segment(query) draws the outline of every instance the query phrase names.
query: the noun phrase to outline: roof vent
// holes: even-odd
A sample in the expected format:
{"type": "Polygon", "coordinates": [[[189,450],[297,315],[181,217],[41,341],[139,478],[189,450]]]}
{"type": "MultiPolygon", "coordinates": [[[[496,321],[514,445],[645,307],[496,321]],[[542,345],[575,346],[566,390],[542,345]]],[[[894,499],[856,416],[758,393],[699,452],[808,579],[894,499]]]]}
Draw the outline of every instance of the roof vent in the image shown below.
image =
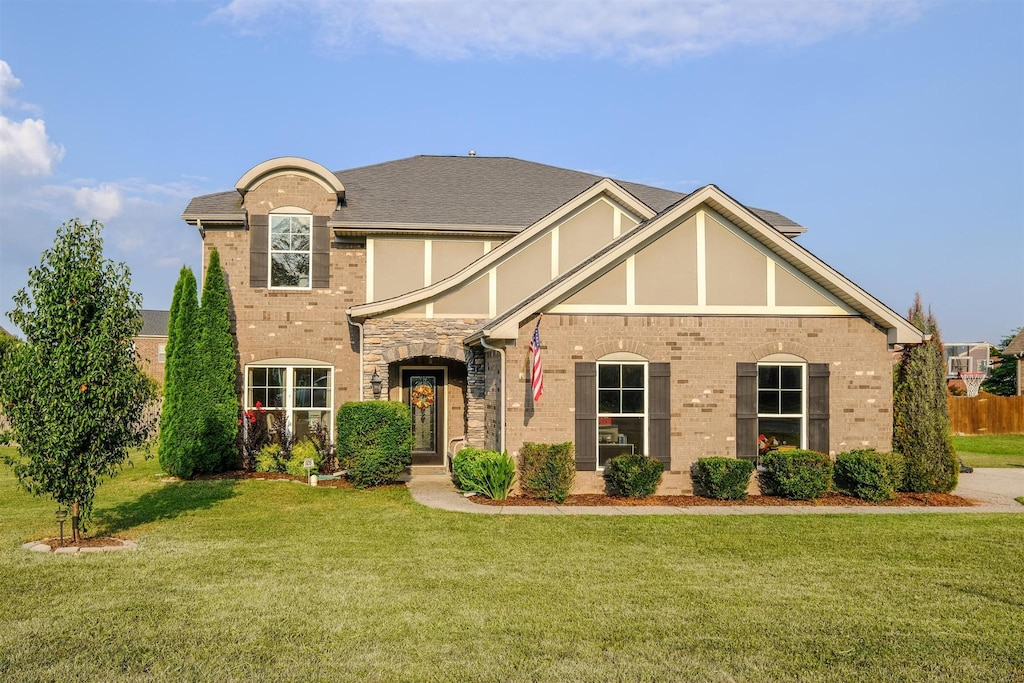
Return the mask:
{"type": "Polygon", "coordinates": [[[475,150],[471,150],[468,152],[468,156],[473,157],[477,156],[476,155],[476,151],[475,150]]]}

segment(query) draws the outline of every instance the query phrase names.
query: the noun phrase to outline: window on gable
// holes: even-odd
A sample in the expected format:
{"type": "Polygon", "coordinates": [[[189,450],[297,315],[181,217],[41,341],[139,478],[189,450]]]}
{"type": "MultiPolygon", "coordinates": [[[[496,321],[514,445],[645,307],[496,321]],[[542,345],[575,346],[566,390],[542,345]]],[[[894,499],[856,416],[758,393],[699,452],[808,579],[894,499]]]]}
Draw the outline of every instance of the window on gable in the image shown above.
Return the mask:
{"type": "Polygon", "coordinates": [[[312,427],[318,422],[331,425],[332,392],[331,381],[332,369],[328,367],[274,366],[261,367],[249,366],[247,370],[246,410],[254,408],[257,402],[275,419],[274,415],[285,419],[296,441],[308,436],[312,427]]]}
{"type": "Polygon", "coordinates": [[[763,452],[772,448],[806,448],[806,366],[802,364],[766,363],[757,365],[757,395],[758,447],[763,452]]]}
{"type": "Polygon", "coordinates": [[[647,364],[642,362],[598,362],[597,367],[597,391],[598,409],[597,413],[598,445],[597,469],[602,471],[610,458],[627,453],[646,454],[647,416],[647,364]]]}
{"type": "Polygon", "coordinates": [[[312,239],[312,215],[270,215],[269,246],[269,281],[270,287],[281,288],[311,288],[312,239]]]}

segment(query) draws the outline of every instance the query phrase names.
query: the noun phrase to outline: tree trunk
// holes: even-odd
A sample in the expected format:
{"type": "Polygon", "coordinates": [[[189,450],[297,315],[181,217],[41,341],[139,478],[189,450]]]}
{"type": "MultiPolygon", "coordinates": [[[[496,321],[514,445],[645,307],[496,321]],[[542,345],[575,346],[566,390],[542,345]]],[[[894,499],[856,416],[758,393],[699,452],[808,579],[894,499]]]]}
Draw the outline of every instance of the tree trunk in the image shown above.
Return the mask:
{"type": "Polygon", "coordinates": [[[77,501],[72,503],[71,509],[72,515],[72,538],[73,542],[78,542],[80,539],[79,527],[80,517],[80,505],[77,501]]]}

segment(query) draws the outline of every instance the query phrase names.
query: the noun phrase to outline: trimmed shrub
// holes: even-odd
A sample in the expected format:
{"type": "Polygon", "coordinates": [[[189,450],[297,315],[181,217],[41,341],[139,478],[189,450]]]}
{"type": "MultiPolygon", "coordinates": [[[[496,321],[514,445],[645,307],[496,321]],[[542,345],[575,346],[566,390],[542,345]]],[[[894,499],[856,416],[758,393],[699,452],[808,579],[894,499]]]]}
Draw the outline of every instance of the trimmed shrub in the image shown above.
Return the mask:
{"type": "Polygon", "coordinates": [[[303,440],[295,444],[291,450],[290,456],[285,465],[285,471],[289,474],[295,476],[304,477],[310,474],[319,472],[322,457],[314,443],[304,438],[303,440]],[[313,460],[314,466],[312,470],[308,472],[303,466],[304,462],[307,458],[313,460]]]}
{"type": "Polygon", "coordinates": [[[524,443],[520,455],[519,465],[521,490],[525,496],[560,503],[564,502],[568,495],[575,477],[575,465],[574,444],[570,442],[556,444],[524,443]]]}
{"type": "Polygon", "coordinates": [[[489,451],[473,447],[467,447],[458,451],[452,462],[452,476],[453,482],[458,489],[465,492],[476,491],[474,484],[480,480],[481,472],[481,464],[488,454],[501,455],[494,451],[489,451]]]}
{"type": "Polygon", "coordinates": [[[831,490],[833,481],[833,464],[828,455],[812,451],[798,450],[779,450],[771,451],[762,458],[762,464],[766,470],[763,474],[767,485],[773,494],[796,500],[809,500],[817,498],[831,490]]]}
{"type": "Polygon", "coordinates": [[[701,494],[707,497],[720,500],[745,500],[747,496],[747,489],[751,475],[754,470],[754,463],[750,460],[722,457],[707,457],[698,459],[692,470],[694,482],[701,494]]]}
{"type": "Polygon", "coordinates": [[[468,455],[463,461],[471,466],[464,466],[460,481],[462,490],[467,491],[473,491],[495,500],[505,500],[508,496],[513,484],[515,476],[515,462],[505,453],[473,449],[477,453],[468,455]]]}
{"type": "Polygon", "coordinates": [[[256,458],[256,462],[255,466],[256,472],[267,473],[279,473],[285,471],[286,461],[282,447],[274,442],[263,446],[256,458]]]}
{"type": "Polygon", "coordinates": [[[235,339],[231,332],[230,298],[217,249],[212,249],[204,279],[199,318],[200,338],[194,352],[201,368],[199,382],[203,418],[199,450],[196,456],[197,471],[210,472],[236,468],[239,463],[238,432],[237,418],[239,410],[236,382],[238,371],[235,349],[235,339]]]}
{"type": "Polygon", "coordinates": [[[873,502],[879,502],[894,499],[903,478],[904,464],[902,455],[898,453],[878,453],[873,448],[842,453],[836,457],[835,468],[835,482],[838,489],[865,500],[873,502]]]}
{"type": "Polygon", "coordinates": [[[405,403],[391,401],[346,402],[339,410],[336,418],[337,452],[340,465],[348,471],[348,477],[358,489],[390,483],[397,479],[412,462],[411,454],[412,442],[410,409],[405,403]]]}
{"type": "Polygon", "coordinates": [[[605,467],[604,478],[610,495],[634,498],[645,498],[654,494],[661,480],[664,467],[662,463],[654,458],[640,454],[625,454],[610,459],[605,467]]]}

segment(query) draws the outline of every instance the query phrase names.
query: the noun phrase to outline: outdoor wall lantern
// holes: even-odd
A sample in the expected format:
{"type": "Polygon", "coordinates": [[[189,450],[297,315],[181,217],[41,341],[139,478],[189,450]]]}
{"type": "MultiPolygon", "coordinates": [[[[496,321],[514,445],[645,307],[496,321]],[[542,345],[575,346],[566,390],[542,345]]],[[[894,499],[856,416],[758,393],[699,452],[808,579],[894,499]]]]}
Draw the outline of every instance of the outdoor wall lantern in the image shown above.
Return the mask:
{"type": "Polygon", "coordinates": [[[375,399],[379,399],[381,395],[382,387],[382,380],[378,374],[377,369],[375,368],[372,376],[370,381],[372,388],[373,395],[375,399]]]}

